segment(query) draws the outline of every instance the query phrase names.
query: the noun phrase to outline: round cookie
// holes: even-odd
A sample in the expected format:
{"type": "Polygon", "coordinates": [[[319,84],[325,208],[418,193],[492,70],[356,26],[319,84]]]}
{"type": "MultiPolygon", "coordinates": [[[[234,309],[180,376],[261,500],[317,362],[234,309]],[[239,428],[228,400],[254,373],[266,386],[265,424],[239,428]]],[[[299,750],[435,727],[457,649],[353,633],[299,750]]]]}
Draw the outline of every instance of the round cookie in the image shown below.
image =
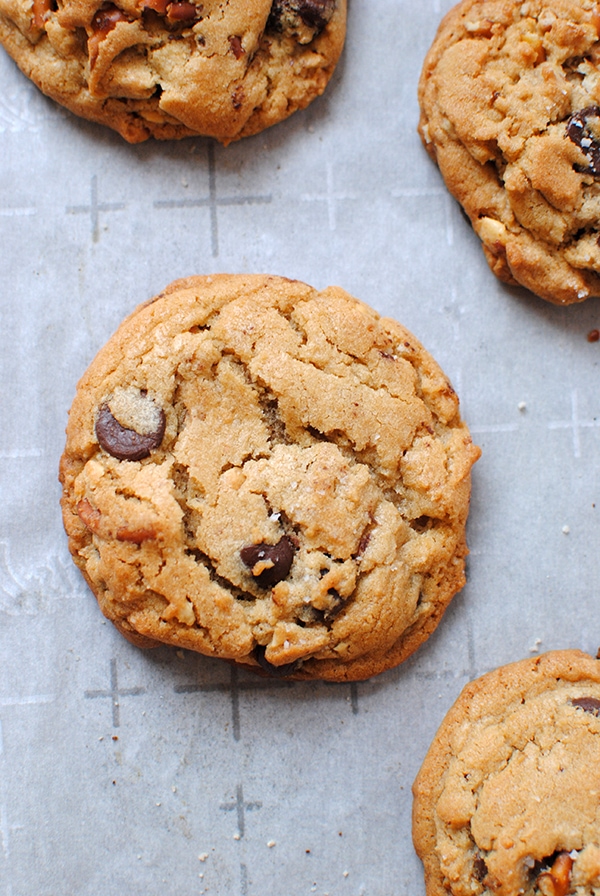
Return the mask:
{"type": "Polygon", "coordinates": [[[600,889],[600,661],[576,650],[557,651],[502,667],[467,685],[442,723],[414,784],[413,836],[416,849],[424,864],[427,896],[594,896],[600,889]]]}
{"type": "Polygon", "coordinates": [[[132,314],[102,349],[79,384],[70,414],[60,471],[63,514],[72,554],[95,594],[102,610],[131,641],[146,647],[165,642],[291,677],[349,680],[367,678],[402,661],[433,631],[453,595],[464,585],[465,529],[470,490],[470,470],[479,453],[460,417],[457,396],[436,363],[404,328],[333,286],[319,293],[303,283],[269,276],[220,275],[179,280],[132,314]]]}
{"type": "Polygon", "coordinates": [[[0,0],[0,40],[24,73],[45,93],[79,116],[113,127],[129,142],[136,143],[151,137],[166,139],[197,135],[213,136],[225,144],[260,131],[303,108],[324,91],[341,52],[345,35],[346,0],[159,0],[22,0],[0,0]]]}
{"type": "Polygon", "coordinates": [[[421,113],[419,130],[426,148],[438,165],[448,188],[463,207],[481,241],[490,268],[503,281],[524,286],[548,301],[567,305],[600,294],[600,8],[594,0],[463,0],[445,16],[425,61],[419,85],[421,113]]]}

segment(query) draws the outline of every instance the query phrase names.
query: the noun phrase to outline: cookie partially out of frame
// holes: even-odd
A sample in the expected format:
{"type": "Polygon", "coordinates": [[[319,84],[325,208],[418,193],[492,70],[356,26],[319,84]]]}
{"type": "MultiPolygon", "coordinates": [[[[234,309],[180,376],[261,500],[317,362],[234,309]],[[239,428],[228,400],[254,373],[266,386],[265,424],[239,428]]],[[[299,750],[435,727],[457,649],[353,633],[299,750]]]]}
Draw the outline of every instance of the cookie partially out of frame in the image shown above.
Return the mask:
{"type": "Polygon", "coordinates": [[[428,151],[437,163],[448,188],[463,207],[482,243],[490,268],[503,281],[524,286],[548,301],[569,305],[600,293],[600,6],[592,0],[463,0],[444,17],[424,65],[418,90],[421,109],[420,134],[428,151]]]}
{"type": "Polygon", "coordinates": [[[97,597],[102,610],[129,639],[145,647],[164,642],[292,677],[349,680],[368,677],[401,662],[433,631],[452,597],[464,584],[465,526],[469,502],[471,466],[480,454],[461,419],[456,394],[436,363],[406,330],[334,286],[320,292],[300,282],[266,276],[220,275],[179,280],[128,318],[100,352],[81,381],[70,414],[60,474],[64,489],[62,504],[71,553],[97,597]]]}
{"type": "Polygon", "coordinates": [[[0,40],[21,69],[43,92],[78,115],[114,128],[129,142],[136,143],[151,137],[166,139],[197,135],[212,136],[224,143],[258,132],[304,107],[323,92],[341,53],[345,35],[346,0],[123,0],[0,0],[0,40]]]}
{"type": "Polygon", "coordinates": [[[467,685],[443,721],[414,784],[413,832],[415,847],[424,864],[427,896],[593,896],[600,891],[600,661],[576,650],[557,651],[502,667],[467,685]]]}

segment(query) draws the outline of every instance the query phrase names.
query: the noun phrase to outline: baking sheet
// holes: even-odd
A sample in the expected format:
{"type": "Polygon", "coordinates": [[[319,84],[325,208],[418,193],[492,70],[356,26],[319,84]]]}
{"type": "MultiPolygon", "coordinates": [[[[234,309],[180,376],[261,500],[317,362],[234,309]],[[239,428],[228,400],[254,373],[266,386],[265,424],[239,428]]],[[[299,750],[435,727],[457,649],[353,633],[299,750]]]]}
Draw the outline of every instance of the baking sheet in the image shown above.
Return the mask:
{"type": "Polygon", "coordinates": [[[130,147],[106,129],[78,120],[42,96],[2,52],[0,59],[1,420],[0,457],[0,896],[149,896],[211,894],[215,896],[417,896],[424,893],[421,867],[410,842],[410,787],[435,730],[464,683],[491,667],[556,647],[598,649],[600,378],[600,343],[587,342],[587,333],[600,325],[599,300],[562,310],[497,282],[487,268],[479,244],[418,141],[416,87],[420,67],[441,16],[452,4],[443,0],[351,0],[346,51],[325,96],[287,122],[226,149],[204,139],[130,147]],[[103,618],[69,556],[59,514],[57,467],[76,381],[125,315],[176,277],[219,271],[275,272],[322,287],[334,282],[403,323],[434,353],[460,394],[463,413],[484,453],[474,471],[468,582],[429,641],[405,664],[368,682],[351,685],[265,681],[206,658],[167,648],[144,653],[125,642],[103,618]]]}

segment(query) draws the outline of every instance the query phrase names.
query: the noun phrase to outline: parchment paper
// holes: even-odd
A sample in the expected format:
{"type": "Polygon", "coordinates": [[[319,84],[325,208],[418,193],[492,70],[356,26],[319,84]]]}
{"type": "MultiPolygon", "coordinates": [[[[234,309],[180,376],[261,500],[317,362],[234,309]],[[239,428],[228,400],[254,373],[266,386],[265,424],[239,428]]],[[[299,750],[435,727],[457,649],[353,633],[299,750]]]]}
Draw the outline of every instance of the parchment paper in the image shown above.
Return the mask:
{"type": "Polygon", "coordinates": [[[203,139],[129,146],[107,129],[78,120],[42,96],[0,53],[1,500],[0,505],[0,896],[309,896],[419,896],[424,893],[421,867],[412,848],[410,787],[434,732],[464,683],[492,667],[552,648],[579,647],[595,654],[600,642],[598,605],[599,551],[600,343],[588,343],[587,333],[600,325],[598,300],[562,310],[494,280],[476,239],[416,136],[418,72],[448,0],[351,0],[346,51],[326,94],[302,114],[227,149],[203,139]],[[68,554],[58,506],[57,467],[76,381],[125,315],[177,277],[219,271],[258,271],[296,277],[321,288],[333,282],[407,325],[441,363],[461,397],[463,413],[484,453],[474,472],[468,583],[433,636],[403,667],[354,686],[262,681],[222,663],[167,648],[143,652],[127,644],[103,618],[68,554]]]}

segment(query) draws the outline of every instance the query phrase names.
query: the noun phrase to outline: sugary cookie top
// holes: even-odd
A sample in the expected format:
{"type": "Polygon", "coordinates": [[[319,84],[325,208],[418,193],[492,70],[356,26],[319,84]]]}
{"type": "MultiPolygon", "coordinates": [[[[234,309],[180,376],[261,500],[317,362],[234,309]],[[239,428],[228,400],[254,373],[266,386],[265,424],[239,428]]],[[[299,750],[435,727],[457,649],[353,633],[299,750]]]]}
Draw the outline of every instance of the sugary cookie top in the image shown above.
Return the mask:
{"type": "Polygon", "coordinates": [[[154,136],[164,138],[203,134],[227,142],[258,131],[303,107],[323,90],[335,66],[344,42],[346,0],[128,0],[0,0],[0,39],[25,73],[46,93],[79,115],[111,125],[132,143],[154,136]]]}
{"type": "Polygon", "coordinates": [[[464,207],[482,241],[489,264],[498,276],[509,282],[522,284],[546,299],[567,304],[600,294],[600,47],[600,7],[590,0],[511,0],[464,0],[444,18],[424,66],[420,84],[421,121],[420,132],[427,148],[439,165],[449,188],[464,207]]]}
{"type": "Polygon", "coordinates": [[[181,281],[128,319],[100,353],[81,382],[71,411],[61,473],[64,484],[63,508],[72,551],[107,614],[128,634],[183,644],[206,653],[285,670],[312,657],[323,670],[370,656],[403,655],[415,648],[463,582],[464,528],[468,506],[471,467],[478,454],[459,415],[457,397],[439,368],[409,333],[335,287],[320,293],[303,284],[279,278],[222,276],[181,281]]]}
{"type": "Polygon", "coordinates": [[[443,724],[415,784],[415,843],[428,871],[428,894],[524,896],[592,896],[600,891],[600,662],[576,651],[564,651],[509,666],[485,677],[467,687],[443,724]]]}

